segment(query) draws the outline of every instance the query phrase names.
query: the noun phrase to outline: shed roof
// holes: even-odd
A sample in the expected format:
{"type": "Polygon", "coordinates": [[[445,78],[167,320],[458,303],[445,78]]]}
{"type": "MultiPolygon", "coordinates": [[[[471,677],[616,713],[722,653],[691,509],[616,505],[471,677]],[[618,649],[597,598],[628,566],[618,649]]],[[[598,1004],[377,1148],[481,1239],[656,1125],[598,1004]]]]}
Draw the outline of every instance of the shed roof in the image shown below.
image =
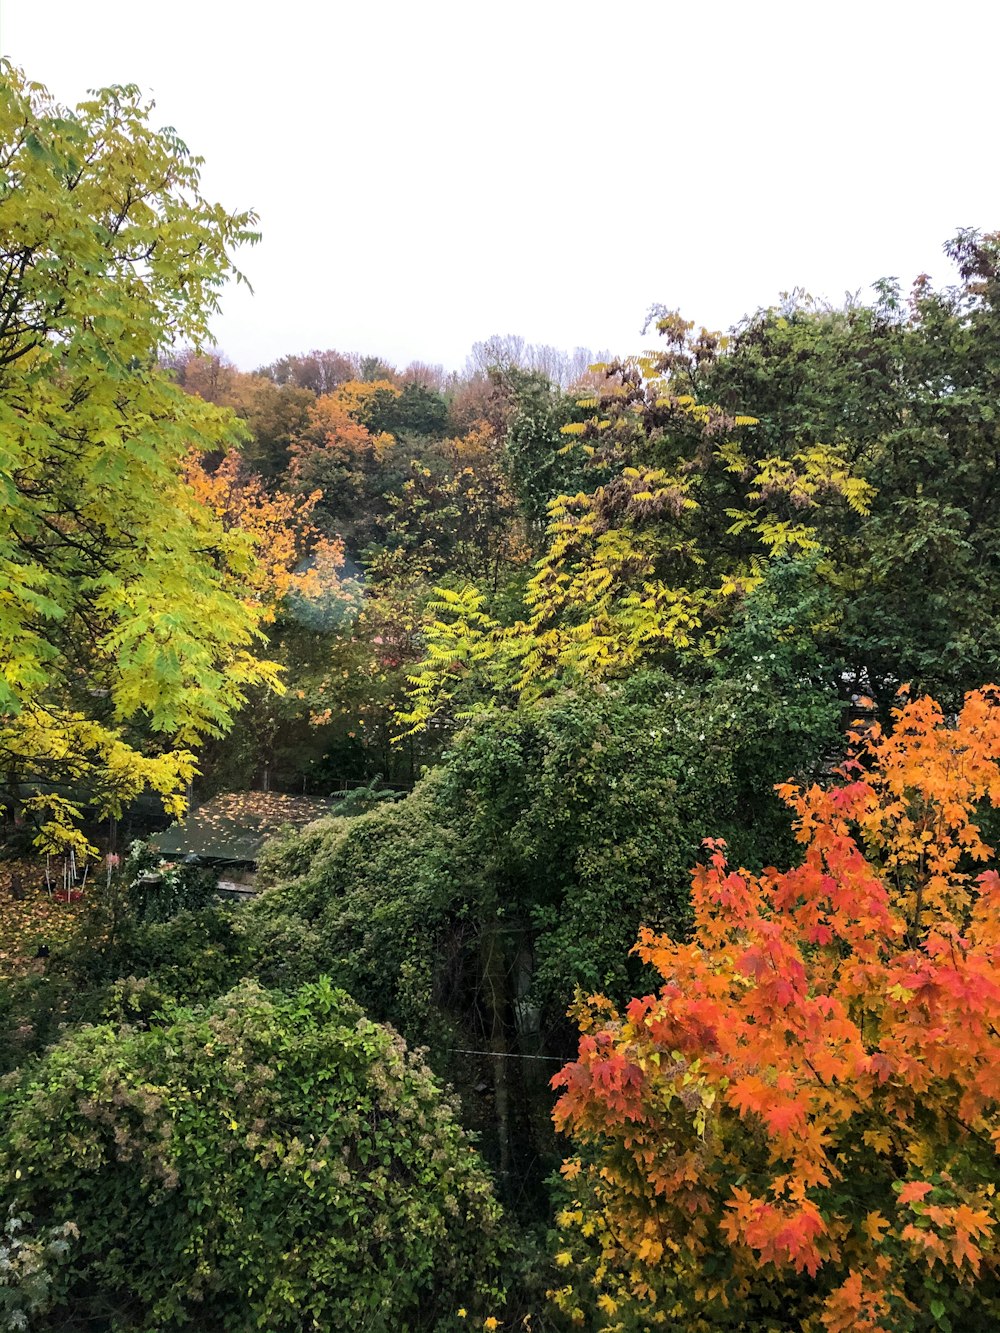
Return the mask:
{"type": "Polygon", "coordinates": [[[220,794],[190,812],[187,817],[151,839],[151,843],[164,855],[177,857],[193,854],[206,860],[254,864],[263,845],[282,825],[289,824],[300,827],[335,811],[335,800],[290,796],[282,793],[252,791],[220,794]]]}

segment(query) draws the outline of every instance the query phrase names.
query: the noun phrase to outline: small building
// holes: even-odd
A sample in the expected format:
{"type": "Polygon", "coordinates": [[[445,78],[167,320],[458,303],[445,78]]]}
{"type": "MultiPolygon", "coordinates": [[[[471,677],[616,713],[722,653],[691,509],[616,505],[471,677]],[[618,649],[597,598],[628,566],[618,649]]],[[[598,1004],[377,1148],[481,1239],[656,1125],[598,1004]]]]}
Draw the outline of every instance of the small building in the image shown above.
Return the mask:
{"type": "Polygon", "coordinates": [[[151,844],[165,859],[194,860],[219,874],[219,891],[233,897],[243,897],[254,892],[254,875],[260,850],[283,826],[302,827],[337,810],[338,800],[295,796],[274,792],[251,791],[220,794],[191,811],[186,817],[150,839],[151,844]]]}

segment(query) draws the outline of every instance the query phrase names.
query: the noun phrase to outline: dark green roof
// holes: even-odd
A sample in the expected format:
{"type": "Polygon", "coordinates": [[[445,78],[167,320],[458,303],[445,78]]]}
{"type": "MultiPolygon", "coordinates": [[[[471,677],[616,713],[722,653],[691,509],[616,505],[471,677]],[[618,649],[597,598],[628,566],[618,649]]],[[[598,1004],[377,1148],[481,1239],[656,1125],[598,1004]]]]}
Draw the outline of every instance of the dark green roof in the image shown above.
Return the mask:
{"type": "Polygon", "coordinates": [[[334,812],[337,803],[332,800],[290,796],[272,792],[223,793],[191,811],[186,818],[150,840],[163,856],[179,858],[191,854],[213,861],[255,863],[263,845],[282,825],[289,824],[299,827],[334,812]]]}

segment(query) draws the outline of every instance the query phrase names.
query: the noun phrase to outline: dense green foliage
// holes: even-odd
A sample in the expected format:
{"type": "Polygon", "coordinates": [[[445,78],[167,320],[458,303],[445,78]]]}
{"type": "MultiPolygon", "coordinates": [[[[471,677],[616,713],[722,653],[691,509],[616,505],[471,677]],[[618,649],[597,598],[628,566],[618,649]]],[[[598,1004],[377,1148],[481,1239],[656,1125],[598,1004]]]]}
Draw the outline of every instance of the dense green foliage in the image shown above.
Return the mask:
{"type": "Polygon", "coordinates": [[[759,665],[742,680],[691,686],[658,674],[641,673],[619,687],[609,687],[494,716],[467,731],[444,762],[446,800],[505,919],[522,926],[532,941],[534,969],[530,993],[554,1022],[561,1018],[577,986],[621,993],[628,975],[627,955],[641,922],[685,928],[690,863],[713,822],[727,833],[740,859],[758,865],[790,835],[769,786],[788,770],[810,772],[825,746],[833,742],[839,707],[831,695],[778,698],[768,687],[768,672],[759,665]]]}
{"type": "Polygon", "coordinates": [[[43,969],[23,973],[0,987],[0,1071],[12,1070],[80,1024],[106,1022],[145,1026],[169,1003],[208,1003],[237,983],[249,971],[242,937],[234,932],[232,913],[214,906],[198,911],[183,911],[168,921],[140,924],[128,906],[124,890],[114,884],[108,892],[90,897],[78,928],[66,942],[53,947],[43,969]]]}
{"type": "Polygon", "coordinates": [[[69,1038],[0,1094],[5,1130],[0,1160],[4,1197],[29,1215],[35,1235],[73,1224],[68,1257],[52,1274],[44,1318],[45,1329],[210,1330],[333,1328],[454,1329],[456,1309],[486,1298],[499,1260],[499,1217],[488,1180],[433,1078],[391,1033],[370,1022],[344,994],[322,980],[283,998],[246,985],[203,1010],[173,1009],[145,1033],[96,1026],[69,1038]]]}
{"type": "Polygon", "coordinates": [[[268,848],[261,865],[261,876],[278,882],[240,915],[239,927],[254,950],[265,981],[284,984],[300,970],[304,978],[319,969],[334,977],[373,1015],[396,1024],[410,1039],[425,1040],[433,1023],[433,1007],[449,960],[442,950],[457,917],[467,913],[475,897],[476,874],[456,833],[443,822],[438,779],[432,776],[403,802],[385,804],[355,817],[325,820],[268,848]]]}
{"type": "Polygon", "coordinates": [[[838,563],[835,650],[885,708],[903,680],[954,705],[966,690],[994,677],[1000,644],[1000,548],[993,516],[1000,484],[1000,441],[997,412],[1000,389],[1000,239],[966,230],[945,247],[960,276],[956,285],[938,290],[922,277],[906,302],[894,281],[880,284],[874,305],[853,303],[841,310],[820,307],[804,298],[757,314],[738,329],[728,351],[702,373],[697,388],[735,411],[750,411],[760,419],[755,432],[772,442],[836,441],[874,489],[870,515],[830,531],[825,542],[838,563]]]}
{"type": "Polygon", "coordinates": [[[560,494],[578,492],[586,482],[579,458],[571,456],[560,433],[563,426],[581,418],[582,414],[572,399],[563,393],[543,375],[508,367],[495,373],[498,390],[510,407],[504,438],[504,448],[509,476],[527,520],[538,528],[544,527],[548,504],[560,494]]]}
{"type": "Polygon", "coordinates": [[[485,715],[457,738],[440,765],[407,798],[351,819],[327,819],[270,846],[261,873],[272,886],[241,914],[238,926],[266,984],[287,984],[323,970],[338,978],[374,1017],[395,1023],[410,1040],[429,1043],[434,1064],[456,1082],[496,1162],[519,1161],[530,1176],[554,1149],[542,1115],[544,1086],[520,1057],[565,1055],[571,1047],[565,1014],[578,988],[628,996],[640,975],[628,953],[642,924],[684,931],[688,921],[689,870],[705,835],[722,828],[745,863],[760,867],[778,847],[791,851],[790,824],[769,788],[791,771],[810,778],[836,739],[840,705],[830,684],[808,681],[805,650],[791,641],[766,657],[753,652],[768,620],[763,590],[754,600],[728,660],[728,670],[688,685],[658,673],[642,673],[625,682],[485,715]],[[462,1057],[466,1050],[484,1052],[478,1061],[462,1057]]]}

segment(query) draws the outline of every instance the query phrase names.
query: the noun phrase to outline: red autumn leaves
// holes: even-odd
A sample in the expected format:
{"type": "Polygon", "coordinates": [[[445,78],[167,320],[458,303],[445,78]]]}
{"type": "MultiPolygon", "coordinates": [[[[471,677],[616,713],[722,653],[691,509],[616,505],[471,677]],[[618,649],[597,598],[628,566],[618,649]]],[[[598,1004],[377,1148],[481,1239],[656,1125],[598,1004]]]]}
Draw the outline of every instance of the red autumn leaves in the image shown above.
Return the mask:
{"type": "Polygon", "coordinates": [[[970,694],[960,715],[949,724],[934,701],[921,698],[898,709],[890,736],[872,726],[830,788],[781,789],[795,814],[805,859],[791,871],[733,872],[719,843],[693,877],[694,929],[689,943],[643,932],[636,952],[664,978],[659,993],[632,1001],[622,1015],[601,999],[584,1008],[579,1058],[558,1075],[557,1122],[584,1150],[565,1172],[590,1202],[560,1219],[569,1233],[582,1229],[590,1209],[600,1210],[600,1253],[587,1270],[602,1310],[628,1299],[701,1318],[754,1297],[761,1281],[795,1288],[803,1327],[874,1330],[904,1328],[926,1281],[969,1287],[999,1262],[1000,1204],[994,1189],[1000,1140],[1000,878],[982,866],[992,854],[979,828],[981,810],[1000,801],[1000,700],[993,690],[970,694]]]}

